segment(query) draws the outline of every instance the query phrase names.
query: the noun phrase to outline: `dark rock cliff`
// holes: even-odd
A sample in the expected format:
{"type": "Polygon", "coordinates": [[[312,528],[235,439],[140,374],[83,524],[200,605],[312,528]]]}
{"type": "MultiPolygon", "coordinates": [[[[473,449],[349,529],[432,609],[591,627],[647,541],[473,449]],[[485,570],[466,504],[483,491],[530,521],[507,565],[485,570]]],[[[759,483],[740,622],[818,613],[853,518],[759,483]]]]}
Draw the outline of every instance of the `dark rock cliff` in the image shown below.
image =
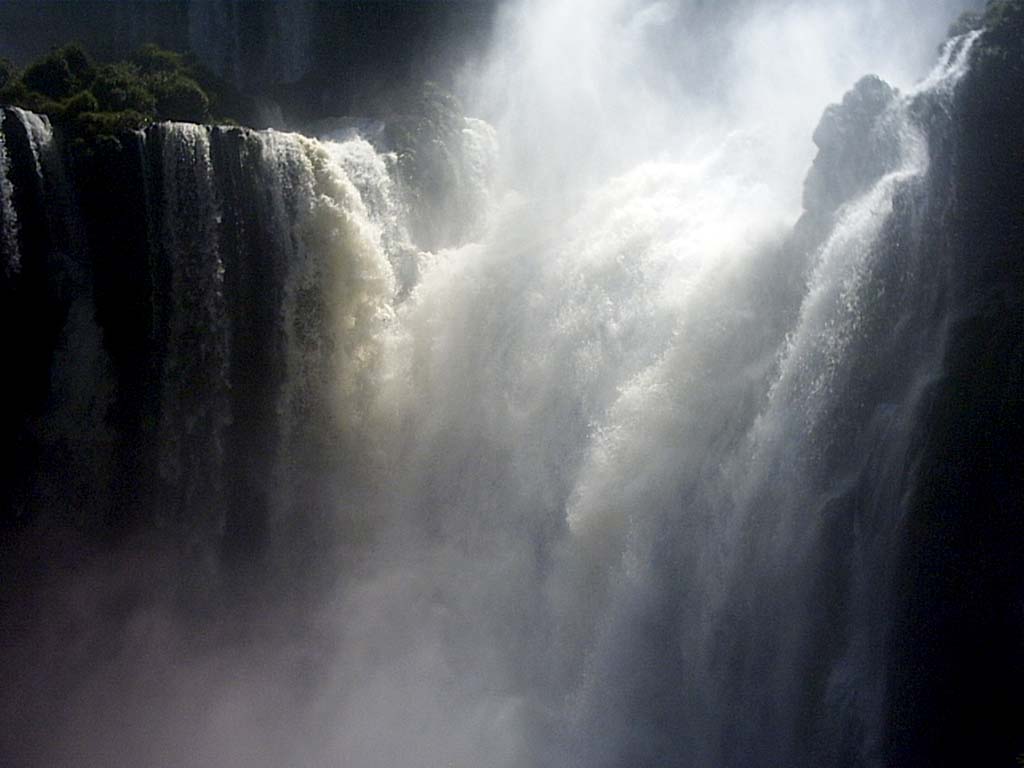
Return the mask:
{"type": "MultiPolygon", "coordinates": [[[[819,546],[741,589],[721,626],[714,664],[728,684],[708,695],[723,726],[708,740],[721,765],[941,766],[1008,765],[1024,750],[1019,701],[1024,678],[1024,315],[1024,5],[992,4],[966,76],[951,97],[909,96],[913,127],[927,141],[927,169],[895,183],[880,235],[872,239],[859,295],[867,298],[832,385],[836,391],[809,432],[803,498],[772,487],[755,500],[769,512],[791,501],[813,503],[819,546]],[[792,660],[786,702],[748,695],[778,659],[792,660]],[[859,667],[878,690],[856,691],[838,704],[826,694],[843,664],[859,667]],[[797,628],[779,625],[796,604],[806,619],[797,628]]],[[[11,557],[0,574],[28,595],[53,576],[33,543],[68,529],[99,550],[135,535],[159,535],[175,550],[233,563],[257,563],[264,575],[317,579],[311,553],[323,548],[326,488],[318,472],[319,450],[334,437],[320,433],[319,382],[303,383],[294,413],[283,414],[289,342],[312,355],[339,342],[325,333],[330,300],[289,272],[307,231],[294,222],[317,180],[289,163],[306,151],[298,138],[278,158],[263,135],[240,129],[159,126],[73,154],[56,143],[44,152],[21,117],[6,111],[2,127],[11,197],[5,198],[0,310],[8,336],[8,390],[0,417],[0,437],[9,456],[0,476],[0,537],[11,557]],[[284,504],[300,564],[264,570],[276,504],[284,504]],[[280,502],[282,451],[300,503],[280,502]]],[[[887,113],[902,96],[876,78],[866,78],[824,116],[813,138],[820,150],[806,181],[805,214],[792,238],[773,255],[786,275],[777,294],[760,297],[780,340],[793,323],[811,261],[850,203],[894,169],[904,138],[890,133],[887,113]]],[[[650,652],[660,663],[624,710],[651,725],[636,741],[633,765],[665,764],[665,756],[692,754],[668,712],[686,711],[685,690],[667,662],[677,658],[674,594],[650,611],[650,652]],[[664,710],[646,711],[651,690],[663,696],[664,710]]],[[[422,119],[396,128],[414,136],[404,170],[411,177],[437,177],[422,119]]],[[[303,372],[327,378],[330,370],[315,360],[303,372]]],[[[32,608],[2,604],[3,615],[21,617],[32,608]]]]}
{"type": "Polygon", "coordinates": [[[889,753],[892,765],[1008,765],[1024,751],[1024,734],[1020,722],[1020,696],[1024,686],[1024,573],[1020,565],[1024,539],[1024,182],[1024,3],[992,4],[970,69],[954,103],[948,129],[931,135],[932,164],[928,179],[930,206],[923,212],[936,262],[946,283],[941,298],[948,324],[941,375],[923,406],[927,429],[922,429],[918,473],[897,568],[899,604],[892,638],[889,753]]]}

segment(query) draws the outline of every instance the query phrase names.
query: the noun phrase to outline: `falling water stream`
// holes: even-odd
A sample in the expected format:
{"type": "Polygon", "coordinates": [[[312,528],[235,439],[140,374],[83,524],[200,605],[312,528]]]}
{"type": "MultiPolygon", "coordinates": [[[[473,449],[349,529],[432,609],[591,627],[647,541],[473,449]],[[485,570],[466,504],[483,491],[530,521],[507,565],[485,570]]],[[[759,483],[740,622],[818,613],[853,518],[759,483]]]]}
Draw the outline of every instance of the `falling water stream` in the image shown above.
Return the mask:
{"type": "MultiPolygon", "coordinates": [[[[396,157],[356,135],[331,138],[164,123],[135,135],[145,177],[150,344],[155,372],[144,430],[155,445],[154,512],[162,527],[183,530],[193,553],[260,510],[274,573],[300,574],[315,550],[336,556],[314,613],[287,643],[190,664],[187,654],[155,644],[166,619],[146,614],[130,625],[113,672],[88,676],[69,696],[49,765],[89,765],[604,766],[877,765],[884,735],[886,591],[913,460],[909,440],[921,394],[938,373],[945,335],[887,300],[899,288],[886,277],[886,225],[923,195],[930,157],[921,104],[940,114],[967,69],[974,34],[949,42],[931,75],[869,116],[861,138],[877,146],[885,168],[817,218],[818,237],[793,238],[794,192],[772,177],[779,149],[773,134],[747,124],[632,162],[640,140],[622,138],[623,161],[552,185],[560,158],[512,183],[521,148],[503,132],[522,123],[466,119],[459,156],[461,239],[429,251],[414,243],[396,157]],[[899,380],[880,385],[891,349],[905,350],[899,380]],[[94,703],[126,687],[126,703],[108,710],[94,703]],[[189,701],[199,714],[175,715],[189,701]],[[163,686],[159,704],[145,694],[163,686]]],[[[100,360],[97,319],[73,311],[63,348],[95,356],[80,367],[96,398],[52,421],[54,435],[126,398],[112,362],[100,360]]],[[[8,274],[20,268],[19,231],[7,145],[0,132],[0,231],[8,274]]],[[[60,183],[43,158],[54,138],[44,119],[9,109],[29,137],[42,190],[60,183]]],[[[90,449],[96,467],[122,461],[99,439],[90,449]]],[[[638,35],[661,18],[655,9],[629,27],[638,35]]],[[[555,153],[581,143],[571,131],[555,153]]],[[[592,158],[616,146],[588,145],[592,158]]]]}

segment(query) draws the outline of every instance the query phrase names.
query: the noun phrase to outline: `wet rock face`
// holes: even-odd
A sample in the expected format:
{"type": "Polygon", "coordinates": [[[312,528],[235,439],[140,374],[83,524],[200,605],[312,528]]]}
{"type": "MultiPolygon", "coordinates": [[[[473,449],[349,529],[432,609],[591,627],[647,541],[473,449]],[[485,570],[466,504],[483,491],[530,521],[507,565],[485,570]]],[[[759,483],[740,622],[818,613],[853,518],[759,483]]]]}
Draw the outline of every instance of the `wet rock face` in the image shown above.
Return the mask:
{"type": "MultiPolygon", "coordinates": [[[[1024,166],[1024,2],[991,3],[983,18],[958,31],[985,28],[971,54],[971,65],[953,100],[916,94],[908,107],[928,150],[928,173],[894,197],[892,214],[876,248],[878,290],[871,310],[880,318],[903,317],[906,325],[896,346],[888,347],[885,375],[853,378],[844,404],[892,399],[877,387],[905,380],[899,361],[911,359],[928,334],[942,330],[942,358],[917,411],[909,452],[917,457],[904,476],[910,480],[898,546],[893,553],[891,623],[884,640],[886,662],[885,731],[878,745],[882,765],[1009,765],[1024,753],[1024,738],[1009,714],[1017,711],[1024,678],[1022,606],[1024,597],[1018,557],[1024,537],[1024,490],[1019,458],[1024,450],[1024,398],[1020,384],[1024,362],[1024,186],[1020,185],[1024,166]],[[949,318],[946,327],[933,322],[938,317],[949,318]]],[[[805,183],[805,214],[797,228],[793,247],[813,251],[836,219],[839,206],[865,192],[893,163],[896,139],[889,113],[899,93],[877,78],[869,76],[825,112],[813,137],[819,152],[805,183]]],[[[872,487],[878,478],[864,477],[859,492],[872,487]]],[[[858,371],[879,371],[882,366],[861,363],[858,371]]],[[[855,408],[843,419],[858,425],[855,408]]],[[[836,501],[858,510],[862,501],[836,501]]]]}
{"type": "Polygon", "coordinates": [[[926,222],[932,234],[933,262],[948,264],[947,316],[952,317],[941,379],[935,383],[917,487],[913,495],[898,569],[900,602],[889,642],[892,663],[888,718],[892,726],[887,747],[890,765],[1011,765],[1024,753],[1024,736],[1015,718],[1024,681],[1023,625],[1024,585],[1019,564],[1024,532],[1024,476],[1019,469],[1024,442],[1024,261],[1024,184],[1024,140],[1024,49],[1019,31],[1024,28],[1024,2],[991,3],[984,19],[985,32],[972,53],[972,66],[952,108],[954,119],[945,135],[929,132],[932,153],[928,195],[935,200],[935,215],[926,222]]]}
{"type": "Polygon", "coordinates": [[[27,494],[25,479],[38,469],[40,455],[41,416],[48,407],[51,385],[50,364],[68,309],[71,278],[63,253],[63,234],[51,214],[61,204],[47,182],[52,180],[40,140],[14,109],[0,109],[0,140],[4,145],[2,205],[5,233],[0,239],[0,320],[7,331],[5,338],[5,394],[0,410],[0,436],[11,459],[0,470],[0,529],[24,522],[27,494]]]}
{"type": "Polygon", "coordinates": [[[805,181],[804,206],[808,213],[827,216],[845,201],[865,190],[891,166],[899,141],[886,128],[884,114],[898,92],[878,77],[870,75],[861,79],[844,97],[842,103],[831,105],[826,109],[813,135],[813,141],[820,150],[805,181]]]}

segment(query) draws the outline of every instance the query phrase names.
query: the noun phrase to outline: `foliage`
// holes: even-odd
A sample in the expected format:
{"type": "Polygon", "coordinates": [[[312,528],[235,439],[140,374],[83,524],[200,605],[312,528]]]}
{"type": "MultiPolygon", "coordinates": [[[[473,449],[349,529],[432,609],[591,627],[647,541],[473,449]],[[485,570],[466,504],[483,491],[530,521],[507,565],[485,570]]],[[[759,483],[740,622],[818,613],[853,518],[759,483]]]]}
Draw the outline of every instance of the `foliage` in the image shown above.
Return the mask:
{"type": "Polygon", "coordinates": [[[80,136],[86,137],[113,136],[129,131],[141,129],[153,120],[149,115],[140,113],[133,110],[124,110],[116,112],[88,111],[77,115],[80,136]]]}
{"type": "Polygon", "coordinates": [[[102,66],[91,88],[102,110],[110,112],[131,111],[156,116],[156,99],[142,78],[138,68],[133,64],[125,62],[102,66]]]}
{"type": "Polygon", "coordinates": [[[69,45],[53,51],[42,59],[30,65],[22,75],[22,80],[28,89],[55,100],[62,99],[88,87],[95,75],[93,64],[87,54],[78,45],[69,45]]]}
{"type": "Polygon", "coordinates": [[[156,102],[156,112],[162,119],[191,122],[206,122],[210,116],[210,99],[199,85],[192,79],[178,72],[163,72],[149,77],[148,84],[156,102]]]}
{"type": "Polygon", "coordinates": [[[65,118],[74,118],[88,112],[97,112],[101,109],[99,103],[95,95],[90,91],[84,90],[65,100],[62,106],[63,110],[63,114],[65,118]]]}
{"type": "Polygon", "coordinates": [[[70,45],[55,49],[20,73],[6,60],[0,59],[0,103],[16,105],[47,116],[76,142],[90,141],[143,127],[150,122],[161,120],[207,122],[212,121],[215,107],[230,105],[246,106],[244,100],[231,92],[227,85],[200,67],[188,56],[147,43],[125,60],[96,65],[80,46],[70,45]]]}
{"type": "Polygon", "coordinates": [[[188,66],[183,56],[179,53],[163,49],[154,44],[150,43],[142,46],[130,56],[130,62],[135,65],[143,75],[153,75],[165,73],[179,73],[187,70],[188,66]]]}
{"type": "Polygon", "coordinates": [[[50,115],[62,112],[62,107],[60,102],[42,94],[30,90],[21,79],[16,79],[0,92],[0,104],[11,104],[35,112],[50,115]]]}
{"type": "Polygon", "coordinates": [[[0,57],[0,90],[6,88],[17,76],[17,71],[12,62],[5,58],[0,57]]]}

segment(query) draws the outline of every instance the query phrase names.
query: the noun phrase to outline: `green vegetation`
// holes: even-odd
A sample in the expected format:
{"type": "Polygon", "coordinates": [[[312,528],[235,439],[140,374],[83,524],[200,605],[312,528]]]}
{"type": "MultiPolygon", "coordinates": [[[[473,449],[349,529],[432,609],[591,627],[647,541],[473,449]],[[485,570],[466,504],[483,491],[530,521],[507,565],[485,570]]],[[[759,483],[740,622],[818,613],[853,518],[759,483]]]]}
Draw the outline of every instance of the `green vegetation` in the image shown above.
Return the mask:
{"type": "Polygon", "coordinates": [[[17,71],[13,64],[8,60],[0,56],[0,90],[6,88],[9,83],[17,77],[17,71]]]}
{"type": "Polygon", "coordinates": [[[26,89],[54,100],[64,99],[88,87],[94,78],[96,73],[91,61],[82,49],[77,46],[71,45],[52,52],[43,59],[32,64],[22,74],[21,79],[26,89]]]}
{"type": "Polygon", "coordinates": [[[156,100],[147,85],[142,79],[137,67],[130,63],[119,63],[102,67],[92,85],[92,93],[101,107],[96,111],[113,112],[134,111],[141,114],[156,116],[156,100]]]}
{"type": "Polygon", "coordinates": [[[151,44],[143,46],[124,61],[97,63],[79,46],[72,44],[52,51],[20,72],[8,61],[0,59],[0,104],[9,104],[47,115],[55,125],[77,142],[106,137],[143,127],[151,122],[165,120],[203,123],[218,119],[225,122],[219,108],[232,106],[244,108],[243,100],[224,83],[196,64],[192,58],[151,44]]]}

